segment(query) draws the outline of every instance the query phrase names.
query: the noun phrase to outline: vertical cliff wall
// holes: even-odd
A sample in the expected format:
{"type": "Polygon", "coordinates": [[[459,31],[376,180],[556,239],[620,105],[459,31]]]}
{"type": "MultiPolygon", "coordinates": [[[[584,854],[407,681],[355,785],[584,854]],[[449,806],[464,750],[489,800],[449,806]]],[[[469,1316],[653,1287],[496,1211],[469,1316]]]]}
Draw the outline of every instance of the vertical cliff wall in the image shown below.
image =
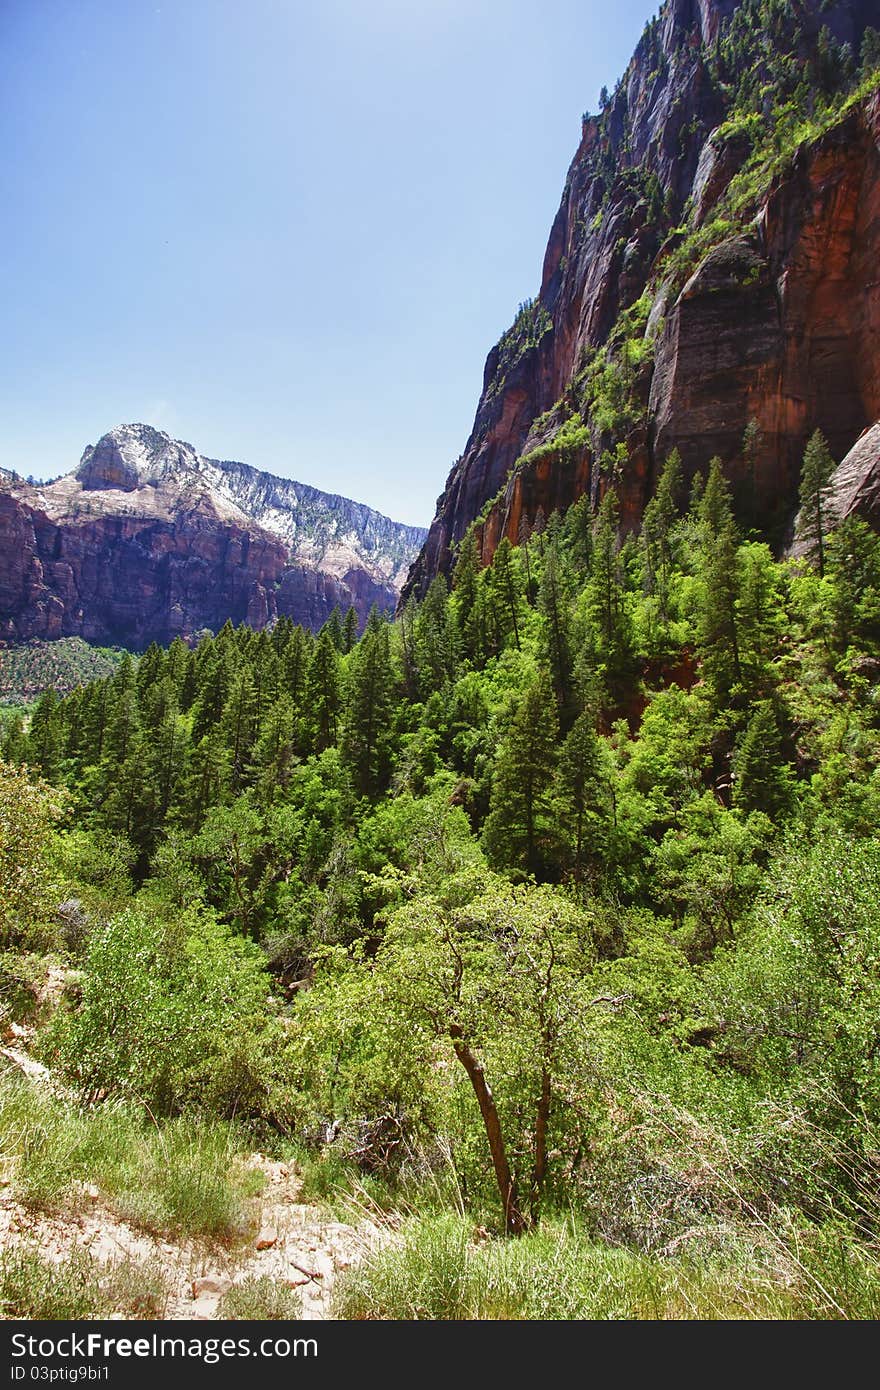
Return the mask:
{"type": "Polygon", "coordinates": [[[784,8],[751,0],[670,0],[647,27],[606,110],[586,119],[547,245],[539,293],[488,356],[475,422],[463,454],[449,474],[427,541],[403,592],[422,592],[436,573],[450,571],[456,543],[476,518],[486,561],[504,533],[516,540],[520,526],[589,492],[595,501],[612,482],[620,495],[624,525],[636,524],[666,453],[678,446],[689,473],[719,454],[741,497],[777,539],[793,511],[804,442],[819,425],[839,458],[880,414],[877,336],[880,181],[880,105],[857,67],[865,28],[880,19],[874,0],[808,0],[784,8]],[[743,434],[751,420],[758,426],[751,450],[743,451],[743,434]]]}

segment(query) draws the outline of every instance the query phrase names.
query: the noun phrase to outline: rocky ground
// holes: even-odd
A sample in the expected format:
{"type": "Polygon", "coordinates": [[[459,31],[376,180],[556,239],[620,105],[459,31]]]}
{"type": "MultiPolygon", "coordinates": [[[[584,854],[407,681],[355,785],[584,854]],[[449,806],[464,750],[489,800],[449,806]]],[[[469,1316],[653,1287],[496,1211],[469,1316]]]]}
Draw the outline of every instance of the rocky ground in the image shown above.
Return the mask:
{"type": "Polygon", "coordinates": [[[84,1188],[81,1203],[59,1215],[37,1215],[0,1191],[0,1244],[9,1249],[18,1243],[38,1244],[43,1257],[60,1263],[76,1251],[84,1251],[106,1268],[132,1262],[160,1275],[168,1291],[166,1305],[159,1315],[171,1319],[202,1320],[223,1317],[221,1298],[237,1284],[263,1275],[298,1294],[304,1320],[331,1317],[331,1300],[335,1277],[389,1237],[389,1226],[375,1222],[366,1212],[352,1223],[330,1220],[321,1208],[299,1201],[299,1179],[291,1168],[255,1152],[249,1163],[263,1172],[267,1182],[261,1198],[259,1234],[247,1245],[229,1249],[188,1242],[177,1244],[141,1233],[106,1209],[96,1188],[84,1188]]]}

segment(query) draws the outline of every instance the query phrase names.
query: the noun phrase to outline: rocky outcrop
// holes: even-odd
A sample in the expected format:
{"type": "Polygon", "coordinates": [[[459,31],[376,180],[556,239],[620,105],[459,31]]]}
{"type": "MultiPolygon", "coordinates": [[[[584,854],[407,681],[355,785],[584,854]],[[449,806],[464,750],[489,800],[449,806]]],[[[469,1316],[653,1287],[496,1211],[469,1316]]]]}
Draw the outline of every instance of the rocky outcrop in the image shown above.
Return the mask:
{"type": "Polygon", "coordinates": [[[861,435],[857,442],[841,461],[833,474],[830,485],[831,501],[830,511],[835,517],[843,519],[855,513],[864,516],[876,529],[880,529],[880,420],[861,435]]]}
{"type": "MultiPolygon", "coordinates": [[[[799,471],[806,439],[819,426],[840,458],[880,412],[880,97],[866,99],[828,132],[802,144],[787,168],[755,193],[747,218],[727,232],[715,225],[717,203],[752,151],[747,129],[727,119],[735,77],[718,61],[718,46],[741,0],[667,0],[658,19],[648,24],[626,73],[600,117],[587,117],[549,238],[538,298],[489,355],[474,426],[463,454],[452,469],[424,547],[405,590],[421,594],[436,573],[450,571],[455,544],[477,517],[484,561],[504,534],[516,541],[522,521],[565,507],[587,490],[596,502],[613,478],[624,526],[636,525],[666,454],[677,446],[690,475],[718,454],[740,498],[771,539],[780,540],[796,509],[799,471]],[[626,377],[627,407],[612,420],[590,392],[590,375],[604,350],[626,377]],[[588,428],[576,446],[553,449],[552,436],[577,411],[588,428]],[[704,253],[681,274],[682,223],[692,241],[703,228],[704,253]],[[639,339],[632,364],[624,357],[627,332],[639,339]],[[749,450],[742,445],[749,422],[757,422],[749,450]]],[[[793,57],[802,64],[816,50],[821,27],[857,55],[864,28],[879,19],[872,0],[805,0],[791,10],[793,57]]]]}
{"type": "Polygon", "coordinates": [[[362,625],[372,604],[389,611],[396,602],[402,578],[425,533],[398,524],[359,504],[238,464],[205,459],[190,446],[146,425],[121,426],[85,450],[78,469],[48,485],[28,485],[8,475],[0,480],[0,638],[10,641],[78,635],[91,643],[139,648],[222,626],[226,619],[262,628],[284,613],[314,630],[321,626],[337,603],[343,610],[354,605],[362,625]]]}
{"type": "Polygon", "coordinates": [[[677,446],[690,473],[717,453],[739,493],[750,498],[753,512],[771,534],[781,535],[795,508],[805,441],[816,427],[821,428],[838,459],[880,411],[880,278],[880,101],[876,97],[818,142],[801,148],[789,173],[776,181],[765,198],[752,233],[726,241],[708,255],[686,285],[669,315],[658,346],[649,407],[653,452],[660,458],[677,446]],[[755,420],[760,431],[757,448],[747,457],[741,445],[748,421],[755,420]]]}

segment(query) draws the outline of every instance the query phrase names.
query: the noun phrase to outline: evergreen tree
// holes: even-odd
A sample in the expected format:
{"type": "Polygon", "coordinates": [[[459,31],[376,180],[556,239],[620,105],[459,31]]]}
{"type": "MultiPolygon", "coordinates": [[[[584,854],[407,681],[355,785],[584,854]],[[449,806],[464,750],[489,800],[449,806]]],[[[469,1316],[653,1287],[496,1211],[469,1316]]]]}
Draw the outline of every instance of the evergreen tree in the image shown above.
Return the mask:
{"type": "Polygon", "coordinates": [[[496,866],[519,870],[526,874],[540,874],[554,854],[556,830],[551,791],[557,756],[558,728],[555,696],[549,673],[541,667],[526,689],[508,732],[499,747],[493,772],[489,814],[485,824],[483,840],[488,854],[496,866]]]}
{"type": "Polygon", "coordinates": [[[343,625],[342,640],[342,650],[345,655],[351,652],[357,640],[358,632],[358,616],[354,606],[350,605],[346,613],[343,625]]]}
{"type": "Polygon", "coordinates": [[[830,494],[829,484],[835,465],[826,441],[821,431],[816,429],[805,448],[800,489],[800,509],[796,526],[796,535],[805,553],[816,565],[821,577],[825,572],[825,550],[826,536],[833,522],[833,507],[830,494]]]}
{"type": "Polygon", "coordinates": [[[734,761],[733,805],[742,812],[761,811],[773,821],[777,822],[791,809],[793,796],[792,770],[786,761],[776,713],[770,701],[761,701],[756,707],[738,747],[734,761]]]}
{"type": "Polygon", "coordinates": [[[111,685],[106,737],[104,745],[104,761],[111,777],[113,766],[122,764],[129,755],[131,743],[140,727],[137,693],[133,667],[124,661],[111,685]]]}
{"type": "Polygon", "coordinates": [[[127,754],[121,762],[115,764],[106,783],[106,793],[101,810],[101,820],[106,827],[121,834],[138,849],[140,860],[140,872],[144,871],[159,827],[159,790],[157,785],[155,763],[151,756],[151,745],[139,729],[129,739],[127,754]]]}
{"type": "Polygon", "coordinates": [[[435,691],[441,691],[454,678],[456,637],[451,615],[446,581],[444,575],[438,575],[432,582],[419,608],[416,623],[416,652],[419,675],[420,696],[425,697],[435,691]]]}
{"type": "Polygon", "coordinates": [[[407,599],[399,618],[397,625],[405,691],[407,699],[411,702],[417,701],[419,688],[419,678],[416,629],[418,606],[414,597],[411,593],[407,599]]]}
{"type": "Polygon", "coordinates": [[[304,699],[307,674],[314,644],[310,636],[302,627],[297,625],[291,629],[282,657],[282,685],[289,696],[295,711],[300,709],[304,699]]]}
{"type": "Polygon", "coordinates": [[[589,573],[593,547],[593,519],[589,496],[585,493],[569,507],[565,515],[563,526],[563,544],[576,575],[582,580],[589,573]]]}
{"type": "Polygon", "coordinates": [[[710,462],[708,477],[698,505],[698,514],[704,551],[710,552],[717,539],[727,530],[735,537],[735,531],[729,485],[724,477],[720,458],[716,456],[710,462]]]}
{"type": "Polygon", "coordinates": [[[313,732],[314,751],[319,752],[336,744],[338,734],[338,723],[341,705],[341,688],[339,655],[331,634],[324,627],[316,642],[309,667],[306,688],[306,703],[305,716],[313,732]]]}
{"type": "Polygon", "coordinates": [[[862,74],[866,77],[880,66],[880,32],[870,25],[865,28],[860,51],[860,62],[862,74]]]}
{"type": "Polygon", "coordinates": [[[521,582],[514,553],[509,541],[505,535],[500,541],[493,558],[491,569],[492,584],[501,637],[501,647],[506,645],[508,636],[512,635],[516,649],[520,650],[521,602],[521,582]]]}
{"type": "Polygon", "coordinates": [[[319,635],[328,634],[337,652],[341,654],[344,649],[343,625],[341,613],[338,603],[333,609],[319,635]]]}
{"type": "Polygon", "coordinates": [[[25,731],[23,716],[15,711],[3,725],[2,736],[0,743],[0,757],[5,763],[19,767],[27,761],[28,749],[28,738],[25,731]]]}
{"type": "Polygon", "coordinates": [[[641,535],[647,593],[656,594],[661,618],[666,626],[670,618],[670,585],[674,563],[673,546],[673,531],[679,516],[678,500],[681,487],[682,469],[680,456],[677,449],[673,449],[667,458],[654,495],[644,512],[641,535]]]}
{"type": "Polygon", "coordinates": [[[28,737],[28,762],[30,767],[36,767],[47,781],[57,781],[61,774],[61,767],[64,761],[64,717],[61,711],[60,697],[54,689],[46,689],[33,707],[28,737]]]}
{"type": "Polygon", "coordinates": [[[742,683],[742,666],[740,652],[740,629],[738,608],[739,586],[735,532],[731,519],[704,550],[702,582],[698,604],[697,627],[697,645],[706,679],[713,691],[718,709],[726,707],[742,683]]]}
{"type": "Polygon", "coordinates": [[[569,612],[570,602],[560,563],[556,535],[548,530],[538,598],[538,605],[543,617],[543,643],[552,679],[563,727],[568,728],[572,717],[572,657],[569,612]]]}
{"type": "Polygon", "coordinates": [[[757,508],[759,463],[763,446],[763,434],[757,420],[750,417],[744,432],[742,447],[743,469],[743,481],[738,493],[738,512],[747,527],[759,526],[761,520],[757,508]]]}
{"type": "MultiPolygon", "coordinates": [[[[219,636],[214,642],[206,645],[200,656],[196,678],[196,697],[193,709],[192,739],[196,743],[211,733],[221,720],[228,696],[235,668],[235,658],[228,639],[222,644],[219,636]]],[[[232,634],[231,625],[227,624],[220,636],[228,630],[228,635],[232,634]]]]}
{"type": "Polygon", "coordinates": [[[229,783],[229,755],[222,732],[218,726],[190,748],[184,772],[177,786],[175,819],[183,828],[192,833],[198,831],[210,809],[221,804],[227,799],[229,783]]]}
{"type": "Polygon", "coordinates": [[[570,870],[576,884],[581,882],[585,865],[589,858],[597,859],[599,846],[593,845],[591,855],[586,838],[588,825],[595,825],[604,798],[603,777],[603,749],[595,728],[593,710],[588,708],[577,717],[561,748],[558,772],[558,783],[563,821],[567,831],[570,870]]]}
{"type": "Polygon", "coordinates": [[[518,529],[518,544],[522,557],[526,580],[526,599],[531,606],[535,604],[537,593],[537,584],[533,577],[531,563],[530,545],[531,529],[526,513],[521,514],[518,529]]]}
{"type": "Polygon", "coordinates": [[[623,570],[620,562],[618,542],[618,511],[616,493],[610,488],[603,498],[597,517],[591,575],[587,588],[588,610],[596,632],[596,658],[602,668],[606,686],[612,697],[618,693],[620,685],[632,668],[634,656],[634,640],[631,617],[626,601],[623,570]]]}
{"type": "Polygon", "coordinates": [[[255,718],[256,700],[254,682],[250,667],[246,667],[234,675],[220,724],[221,734],[228,751],[232,791],[236,794],[242,787],[256,735],[256,722],[255,718]]]}
{"type": "Polygon", "coordinates": [[[387,750],[393,687],[393,675],[390,658],[390,631],[388,623],[372,607],[364,634],[352,655],[349,671],[347,703],[342,743],[343,761],[351,771],[357,790],[365,795],[374,794],[384,783],[387,776],[387,750]]]}
{"type": "Polygon", "coordinates": [[[256,773],[258,794],[265,804],[270,804],[278,792],[285,793],[290,783],[295,762],[295,710],[290,696],[283,694],[269,712],[261,730],[254,749],[253,764],[256,773]]]}

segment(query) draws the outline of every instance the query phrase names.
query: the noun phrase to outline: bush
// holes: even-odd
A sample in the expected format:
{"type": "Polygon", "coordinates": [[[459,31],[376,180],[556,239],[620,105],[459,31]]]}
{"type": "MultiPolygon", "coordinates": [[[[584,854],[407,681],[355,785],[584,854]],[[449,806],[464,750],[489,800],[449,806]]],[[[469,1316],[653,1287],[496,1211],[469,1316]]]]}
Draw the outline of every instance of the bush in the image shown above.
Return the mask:
{"type": "MultiPolygon", "coordinates": [[[[170,922],[157,912],[139,906],[127,909],[92,935],[85,962],[81,1005],[57,1023],[49,1040],[67,1074],[86,1093],[101,1090],[135,1098],[159,1115],[177,1111],[189,1100],[199,1099],[209,1083],[218,1109],[225,1098],[217,1093],[216,1076],[223,1071],[223,1059],[238,1053],[269,1024],[269,981],[259,949],[204,912],[182,913],[170,922]]],[[[242,1072],[233,1066],[231,1080],[233,1109],[242,1072]]],[[[247,1083],[254,1101],[252,1078],[247,1083]]]]}
{"type": "Polygon", "coordinates": [[[0,761],[0,946],[16,945],[24,941],[39,918],[48,915],[51,888],[50,865],[51,826],[61,812],[61,794],[42,781],[31,781],[26,770],[0,761]]]}

